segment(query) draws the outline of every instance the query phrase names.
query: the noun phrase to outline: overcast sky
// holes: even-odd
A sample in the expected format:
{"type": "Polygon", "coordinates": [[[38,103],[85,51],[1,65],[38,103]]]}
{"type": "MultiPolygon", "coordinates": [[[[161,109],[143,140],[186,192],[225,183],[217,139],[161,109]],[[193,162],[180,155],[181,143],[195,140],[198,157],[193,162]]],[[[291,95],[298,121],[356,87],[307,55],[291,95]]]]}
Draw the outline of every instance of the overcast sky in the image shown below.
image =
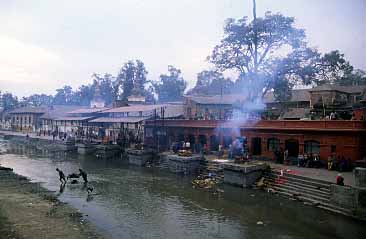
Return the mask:
{"type": "MultiPolygon", "coordinates": [[[[54,93],[56,89],[66,84],[76,87],[91,82],[91,74],[94,72],[103,74],[107,72],[116,75],[121,65],[130,59],[141,59],[145,64],[149,72],[148,79],[158,79],[159,74],[167,72],[167,65],[173,65],[181,69],[190,87],[194,84],[198,71],[211,67],[205,60],[213,48],[223,36],[223,26],[226,18],[238,18],[248,14],[251,18],[251,0],[80,0],[0,0],[0,90],[12,92],[19,96],[29,95],[33,93],[54,93]]],[[[310,45],[317,47],[323,52],[338,49],[343,52],[355,67],[366,70],[366,0],[257,0],[258,15],[262,15],[266,11],[280,12],[285,15],[296,17],[298,27],[305,28],[310,45]]]]}

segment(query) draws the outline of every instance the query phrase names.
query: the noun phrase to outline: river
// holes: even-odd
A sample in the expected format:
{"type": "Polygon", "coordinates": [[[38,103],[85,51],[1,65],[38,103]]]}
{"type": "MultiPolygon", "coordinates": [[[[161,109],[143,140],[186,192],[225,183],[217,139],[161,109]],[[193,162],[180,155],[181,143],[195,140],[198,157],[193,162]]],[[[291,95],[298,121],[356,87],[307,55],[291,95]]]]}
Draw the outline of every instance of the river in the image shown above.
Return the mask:
{"type": "Polygon", "coordinates": [[[193,178],[175,175],[155,168],[144,168],[128,166],[122,159],[100,159],[90,156],[85,156],[65,154],[60,155],[48,154],[39,150],[0,139],[0,165],[8,167],[12,167],[16,173],[28,177],[34,182],[41,182],[44,187],[56,193],[61,201],[65,202],[84,213],[90,222],[95,225],[98,230],[108,238],[172,238],[176,239],[195,238],[201,239],[212,238],[287,238],[309,238],[313,239],[328,238],[363,238],[366,233],[366,228],[364,223],[308,206],[257,190],[243,189],[226,185],[220,186],[225,192],[219,195],[214,195],[199,189],[193,189],[189,181],[193,178]],[[56,167],[60,168],[67,174],[78,171],[81,167],[87,172],[90,183],[94,188],[94,195],[89,198],[82,183],[78,184],[67,184],[61,193],[56,167]],[[257,225],[257,221],[262,221],[264,225],[257,225]]]}

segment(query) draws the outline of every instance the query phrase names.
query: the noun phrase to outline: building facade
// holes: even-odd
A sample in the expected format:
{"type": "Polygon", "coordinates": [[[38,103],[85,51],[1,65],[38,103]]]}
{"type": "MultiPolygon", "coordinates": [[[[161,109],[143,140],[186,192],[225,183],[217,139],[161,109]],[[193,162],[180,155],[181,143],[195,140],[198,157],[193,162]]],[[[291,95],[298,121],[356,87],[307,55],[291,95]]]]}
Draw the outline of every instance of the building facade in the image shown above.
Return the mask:
{"type": "Polygon", "coordinates": [[[245,138],[249,150],[249,154],[253,156],[272,159],[274,156],[274,151],[279,149],[288,150],[289,156],[294,157],[305,154],[310,154],[319,155],[321,160],[327,160],[328,156],[334,155],[349,158],[353,161],[359,160],[365,157],[366,137],[366,121],[321,121],[263,120],[255,122],[251,121],[240,123],[232,121],[200,120],[168,120],[164,121],[148,121],[145,126],[145,143],[153,147],[158,143],[160,148],[168,148],[173,142],[182,141],[190,141],[192,145],[197,144],[206,145],[208,151],[217,151],[219,143],[226,149],[237,138],[245,138]]]}
{"type": "Polygon", "coordinates": [[[46,107],[22,107],[24,108],[19,108],[9,112],[9,114],[11,118],[11,126],[12,130],[16,131],[27,132],[37,132],[41,129],[42,125],[42,123],[41,116],[48,111],[46,107]]]}

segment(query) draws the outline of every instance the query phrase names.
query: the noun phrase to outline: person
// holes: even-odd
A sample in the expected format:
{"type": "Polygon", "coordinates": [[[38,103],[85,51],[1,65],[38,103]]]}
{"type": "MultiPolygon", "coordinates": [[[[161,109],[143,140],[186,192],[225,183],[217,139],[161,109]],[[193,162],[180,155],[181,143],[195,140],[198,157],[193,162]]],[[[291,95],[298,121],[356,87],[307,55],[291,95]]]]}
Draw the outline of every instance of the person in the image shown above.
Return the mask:
{"type": "Polygon", "coordinates": [[[332,112],[330,115],[330,120],[335,120],[336,119],[335,112],[332,112]]]}
{"type": "Polygon", "coordinates": [[[62,170],[61,170],[58,168],[56,168],[56,170],[59,174],[59,179],[61,183],[65,183],[66,185],[66,180],[65,175],[62,170]]]}
{"type": "Polygon", "coordinates": [[[87,173],[81,169],[79,169],[80,174],[78,175],[82,176],[83,179],[86,184],[88,182],[87,177],[87,173]]]}
{"type": "Polygon", "coordinates": [[[344,186],[344,179],[342,175],[342,174],[339,173],[336,178],[336,184],[342,186],[344,186]]]}
{"type": "Polygon", "coordinates": [[[327,163],[327,168],[328,170],[332,170],[333,166],[333,160],[331,156],[328,156],[327,163]]]}
{"type": "Polygon", "coordinates": [[[282,161],[286,164],[289,164],[288,159],[288,157],[289,153],[287,148],[284,152],[284,156],[283,160],[285,161],[282,161]]]}
{"type": "Polygon", "coordinates": [[[224,153],[223,152],[223,148],[221,144],[219,144],[218,151],[218,157],[221,158],[222,157],[224,153]]]}
{"type": "Polygon", "coordinates": [[[339,164],[339,171],[340,171],[342,172],[347,170],[347,162],[344,156],[342,156],[339,164]]]}

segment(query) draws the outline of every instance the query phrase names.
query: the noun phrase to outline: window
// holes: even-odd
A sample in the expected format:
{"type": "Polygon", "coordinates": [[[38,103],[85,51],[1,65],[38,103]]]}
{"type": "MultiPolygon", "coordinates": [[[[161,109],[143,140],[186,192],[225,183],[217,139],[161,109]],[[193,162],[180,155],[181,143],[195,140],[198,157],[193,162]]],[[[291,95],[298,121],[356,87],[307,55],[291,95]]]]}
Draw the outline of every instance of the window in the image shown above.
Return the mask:
{"type": "Polygon", "coordinates": [[[269,138],[267,141],[267,150],[270,151],[275,152],[273,151],[278,151],[280,148],[280,140],[276,138],[269,138]]]}
{"type": "Polygon", "coordinates": [[[305,153],[310,154],[319,154],[320,152],[320,143],[317,141],[312,140],[308,141],[305,141],[305,153]]]}
{"type": "Polygon", "coordinates": [[[31,116],[29,116],[29,123],[31,123],[31,116]]]}

